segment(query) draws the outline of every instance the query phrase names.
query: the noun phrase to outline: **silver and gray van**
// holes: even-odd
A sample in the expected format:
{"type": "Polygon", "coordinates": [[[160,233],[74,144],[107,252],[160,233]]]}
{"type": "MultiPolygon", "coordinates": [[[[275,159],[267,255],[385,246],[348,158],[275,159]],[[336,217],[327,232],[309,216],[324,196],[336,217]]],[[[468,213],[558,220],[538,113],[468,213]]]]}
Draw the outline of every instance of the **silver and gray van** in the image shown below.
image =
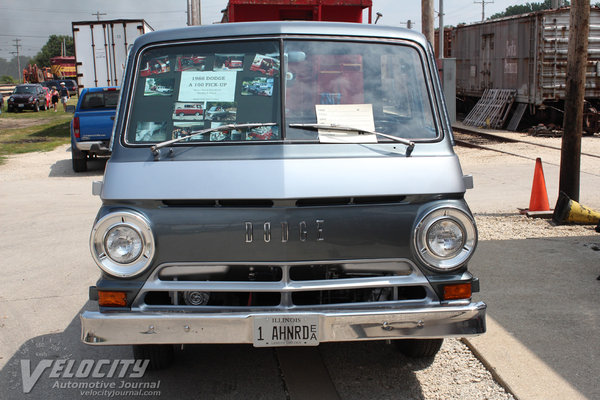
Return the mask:
{"type": "Polygon", "coordinates": [[[472,180],[464,176],[453,148],[452,134],[431,49],[422,35],[409,30],[381,26],[322,22],[264,22],[205,26],[147,33],[136,40],[129,54],[112,140],[112,155],[107,164],[103,182],[93,188],[103,201],[90,236],[91,253],[102,274],[89,294],[99,307],[81,313],[83,342],[93,345],[133,345],[135,357],[150,359],[154,369],[169,364],[175,343],[245,343],[260,347],[311,346],[334,341],[389,340],[408,356],[433,357],[444,339],[484,333],[486,304],[470,300],[480,284],[466,267],[477,245],[477,228],[463,196],[472,180]],[[195,104],[205,112],[194,115],[178,115],[178,106],[195,104]]]}

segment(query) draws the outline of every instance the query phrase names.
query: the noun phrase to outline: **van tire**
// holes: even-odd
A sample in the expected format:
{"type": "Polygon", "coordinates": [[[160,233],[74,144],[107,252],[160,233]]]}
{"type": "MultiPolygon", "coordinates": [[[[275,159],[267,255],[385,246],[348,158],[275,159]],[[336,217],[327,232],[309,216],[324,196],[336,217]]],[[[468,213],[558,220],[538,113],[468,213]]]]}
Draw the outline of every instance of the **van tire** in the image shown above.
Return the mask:
{"type": "Polygon", "coordinates": [[[166,345],[133,345],[133,355],[135,360],[149,360],[148,369],[151,370],[158,370],[167,368],[172,364],[174,357],[174,349],[173,345],[168,344],[166,345]]]}

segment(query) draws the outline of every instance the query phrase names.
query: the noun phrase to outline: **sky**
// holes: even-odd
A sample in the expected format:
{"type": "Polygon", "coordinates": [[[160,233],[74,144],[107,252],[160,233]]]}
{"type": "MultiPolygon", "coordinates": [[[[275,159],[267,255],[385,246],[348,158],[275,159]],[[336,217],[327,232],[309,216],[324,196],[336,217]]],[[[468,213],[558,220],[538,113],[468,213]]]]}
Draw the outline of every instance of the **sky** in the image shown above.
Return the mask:
{"type": "MultiPolygon", "coordinates": [[[[20,54],[34,57],[52,34],[72,35],[71,22],[96,20],[94,13],[102,13],[100,19],[143,19],[156,30],[182,27],[186,26],[187,18],[186,14],[187,4],[186,0],[31,0],[0,0],[0,58],[12,59],[16,50],[15,39],[19,39],[20,54]]],[[[421,0],[373,0],[373,19],[377,11],[384,15],[378,23],[393,26],[405,26],[408,20],[412,21],[414,29],[421,31],[421,0]]],[[[482,0],[445,0],[443,4],[444,16],[444,25],[455,25],[459,23],[480,22],[482,13],[482,0]]],[[[227,6],[227,0],[201,0],[201,13],[202,24],[210,24],[221,21],[221,10],[227,6]]],[[[485,17],[504,10],[509,6],[526,2],[515,0],[485,0],[485,17]]],[[[434,0],[436,15],[439,10],[439,0],[434,0]]],[[[532,0],[537,3],[543,0],[532,0]]]]}

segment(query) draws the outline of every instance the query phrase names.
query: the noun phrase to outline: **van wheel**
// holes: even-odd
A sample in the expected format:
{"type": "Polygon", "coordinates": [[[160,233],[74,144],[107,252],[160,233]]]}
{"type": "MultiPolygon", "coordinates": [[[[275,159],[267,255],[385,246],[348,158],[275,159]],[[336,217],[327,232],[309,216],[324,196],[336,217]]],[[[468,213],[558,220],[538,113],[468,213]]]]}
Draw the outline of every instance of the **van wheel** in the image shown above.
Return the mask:
{"type": "Polygon", "coordinates": [[[77,150],[72,144],[71,148],[72,156],[72,167],[75,173],[76,172],[83,172],[87,171],[87,156],[85,152],[77,150]]]}
{"type": "Polygon", "coordinates": [[[433,358],[439,351],[443,342],[443,339],[404,339],[400,340],[394,340],[394,344],[399,351],[405,355],[412,358],[433,358]]]}
{"type": "Polygon", "coordinates": [[[157,370],[167,368],[172,364],[174,357],[174,349],[173,345],[133,345],[133,351],[134,359],[139,360],[149,360],[148,369],[151,370],[157,370]]]}

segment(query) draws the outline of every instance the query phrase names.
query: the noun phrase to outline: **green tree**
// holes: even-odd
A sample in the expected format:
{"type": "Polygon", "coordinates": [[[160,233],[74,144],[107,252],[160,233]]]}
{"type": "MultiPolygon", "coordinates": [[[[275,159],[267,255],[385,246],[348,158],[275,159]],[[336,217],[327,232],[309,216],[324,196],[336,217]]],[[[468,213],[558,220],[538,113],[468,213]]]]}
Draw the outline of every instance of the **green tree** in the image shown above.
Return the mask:
{"type": "Polygon", "coordinates": [[[7,75],[3,75],[1,76],[0,77],[0,83],[6,83],[11,84],[15,83],[15,81],[12,76],[7,75]]]}
{"type": "Polygon", "coordinates": [[[13,77],[8,75],[3,75],[1,76],[0,77],[0,84],[12,84],[16,83],[13,77]]]}
{"type": "Polygon", "coordinates": [[[50,67],[50,58],[61,55],[61,49],[63,41],[64,40],[66,44],[66,56],[74,56],[74,48],[73,37],[66,35],[51,35],[46,43],[34,58],[33,57],[33,62],[37,64],[40,67],[50,67]]]}
{"type": "MultiPolygon", "coordinates": [[[[538,3],[534,2],[530,3],[528,2],[524,4],[520,5],[508,6],[504,12],[496,13],[487,19],[493,19],[516,15],[549,9],[553,8],[552,7],[552,0],[546,0],[543,2],[538,3]]],[[[566,6],[570,5],[569,1],[564,1],[566,6]]]]}
{"type": "Polygon", "coordinates": [[[16,56],[10,60],[6,60],[0,57],[0,76],[7,76],[12,78],[16,83],[18,80],[20,75],[19,70],[19,61],[20,63],[21,70],[26,67],[32,62],[30,58],[26,56],[20,56],[18,61],[16,56]]]}

